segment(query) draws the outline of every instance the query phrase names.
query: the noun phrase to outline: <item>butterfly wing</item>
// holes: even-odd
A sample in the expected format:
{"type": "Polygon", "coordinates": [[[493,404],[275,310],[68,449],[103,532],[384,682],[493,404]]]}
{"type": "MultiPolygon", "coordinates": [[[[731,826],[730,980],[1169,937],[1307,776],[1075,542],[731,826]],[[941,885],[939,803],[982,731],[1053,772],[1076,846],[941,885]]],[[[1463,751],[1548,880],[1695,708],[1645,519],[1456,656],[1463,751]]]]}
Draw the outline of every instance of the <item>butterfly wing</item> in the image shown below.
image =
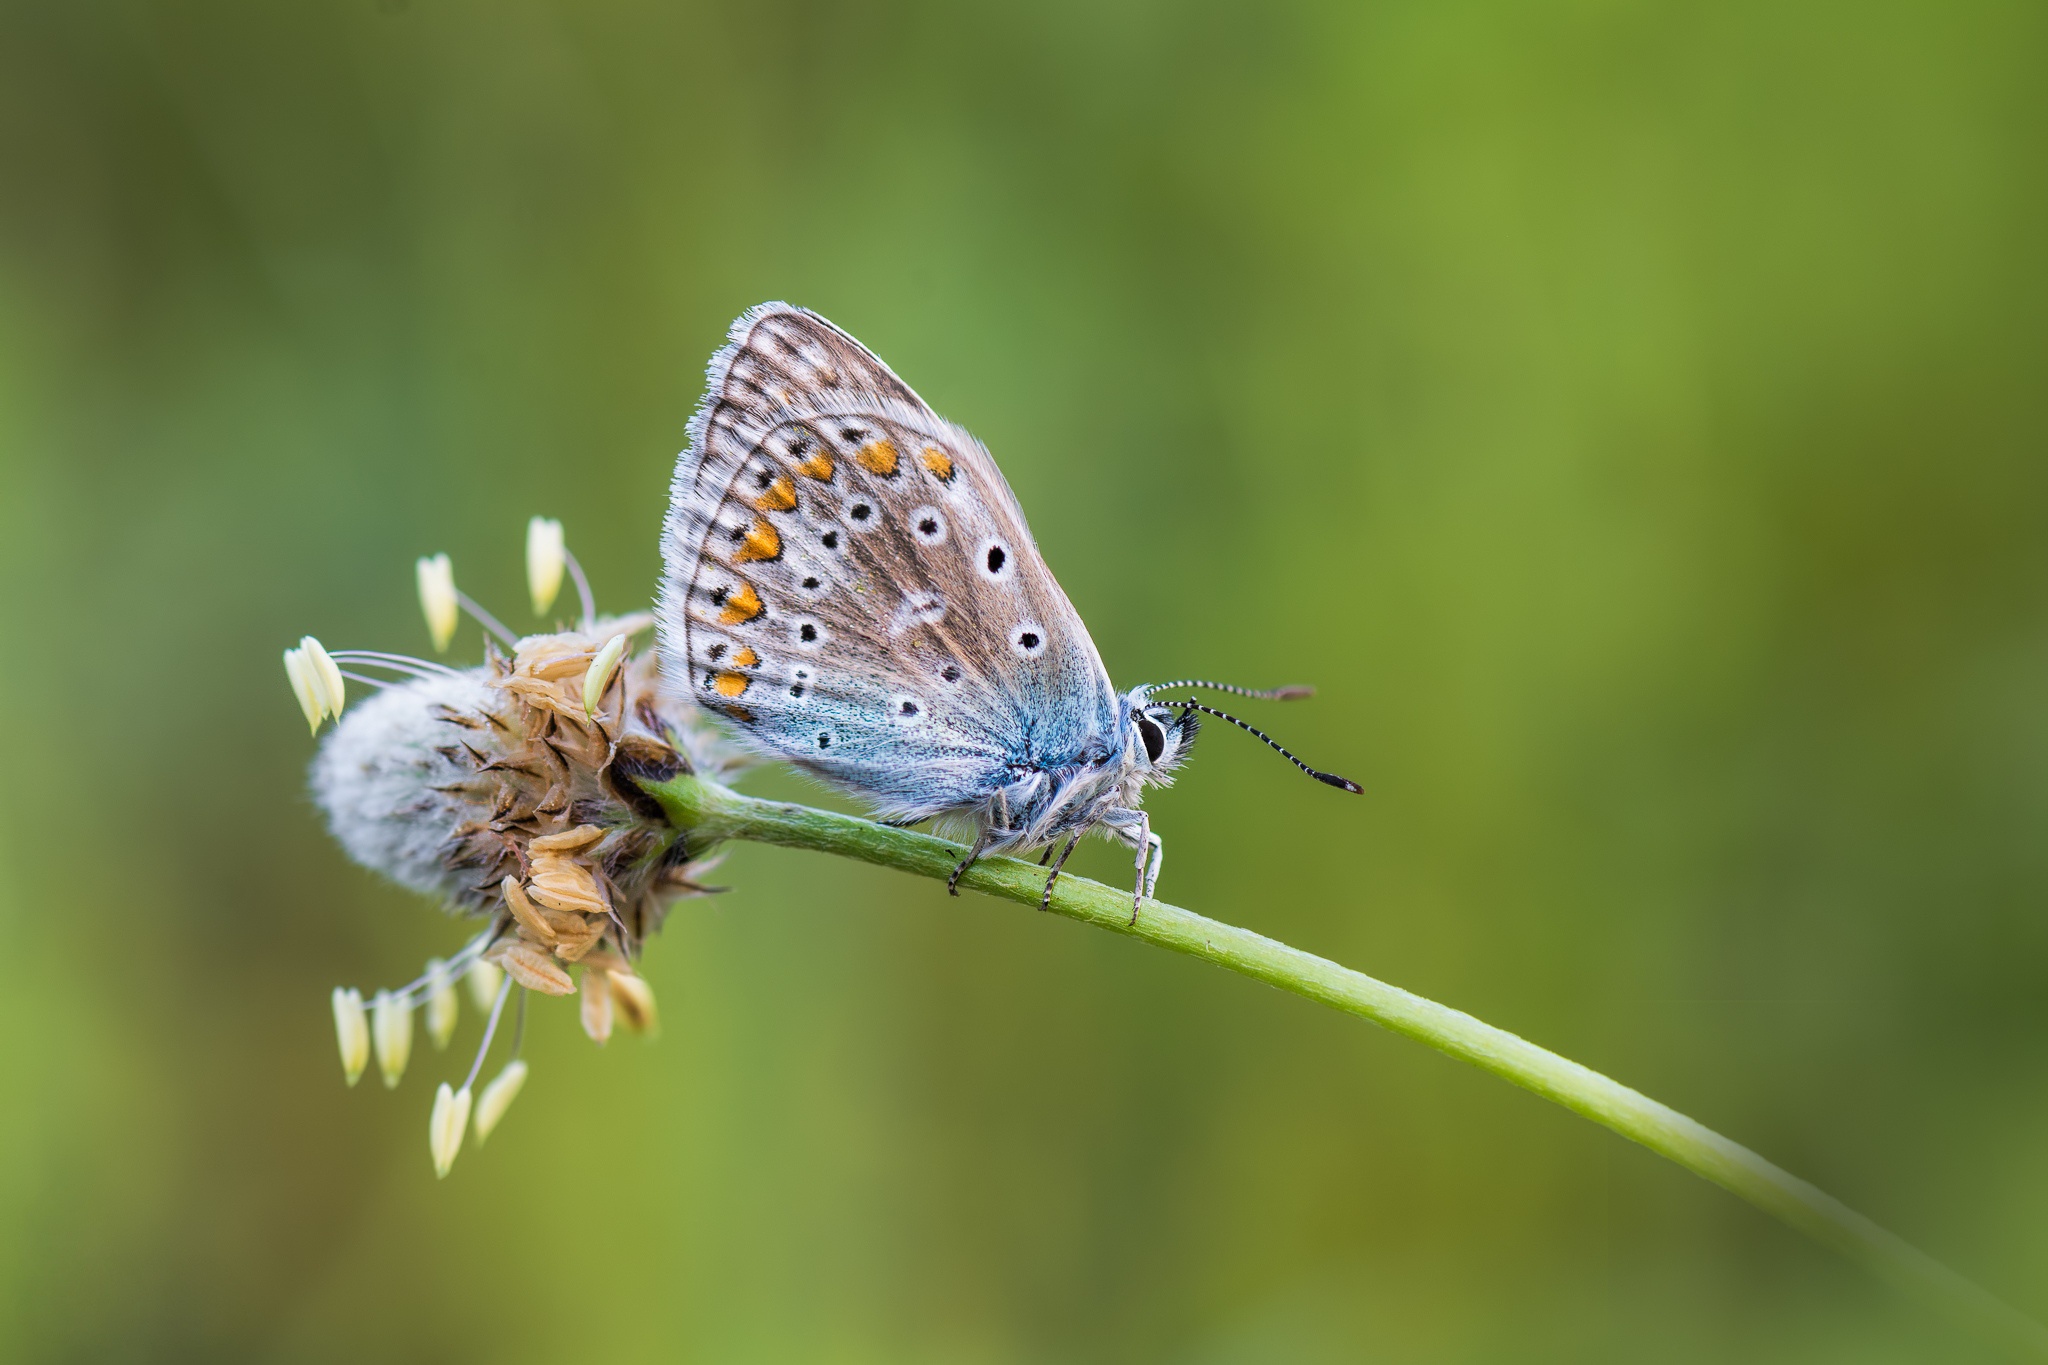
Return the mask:
{"type": "Polygon", "coordinates": [[[665,670],[701,704],[730,718],[743,743],[868,797],[889,814],[918,816],[979,806],[1021,766],[1057,767],[1100,747],[1114,725],[1116,697],[1091,639],[1038,552],[1016,500],[987,451],[967,433],[940,418],[876,356],[820,316],[774,302],[742,315],[710,367],[708,390],[675,473],[664,537],[664,576],[659,617],[665,670]]]}

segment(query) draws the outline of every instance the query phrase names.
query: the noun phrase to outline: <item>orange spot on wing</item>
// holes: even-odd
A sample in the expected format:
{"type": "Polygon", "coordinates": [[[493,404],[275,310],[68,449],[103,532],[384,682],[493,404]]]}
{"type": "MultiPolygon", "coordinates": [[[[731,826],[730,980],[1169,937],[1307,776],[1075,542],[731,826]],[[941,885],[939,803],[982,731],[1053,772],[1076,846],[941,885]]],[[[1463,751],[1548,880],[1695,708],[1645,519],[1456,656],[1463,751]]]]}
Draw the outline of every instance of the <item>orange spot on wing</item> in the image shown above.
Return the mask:
{"type": "Polygon", "coordinates": [[[756,591],[750,584],[743,583],[729,595],[719,618],[720,624],[735,625],[749,622],[762,614],[764,607],[756,591]]]}
{"type": "Polygon", "coordinates": [[[793,481],[786,475],[779,475],[755,501],[756,508],[764,512],[788,511],[795,508],[797,504],[793,481]]]}
{"type": "Polygon", "coordinates": [[[812,454],[796,464],[797,470],[810,478],[822,482],[828,482],[832,479],[834,471],[834,463],[829,451],[821,447],[814,450],[812,454]]]}
{"type": "Polygon", "coordinates": [[[921,460],[925,468],[942,482],[950,482],[954,474],[954,466],[950,455],[938,447],[927,445],[921,452],[921,460]]]}
{"type": "Polygon", "coordinates": [[[855,456],[856,462],[877,475],[890,476],[896,472],[900,456],[892,441],[885,439],[877,439],[862,446],[855,456]]]}
{"type": "Polygon", "coordinates": [[[738,668],[751,668],[759,664],[759,655],[750,647],[744,647],[733,656],[732,664],[738,668]]]}
{"type": "Polygon", "coordinates": [[[747,689],[751,681],[741,673],[727,671],[716,674],[713,680],[714,690],[720,695],[728,699],[739,698],[747,689]]]}
{"type": "Polygon", "coordinates": [[[735,558],[740,562],[772,561],[781,555],[781,545],[779,534],[771,524],[764,520],[757,519],[750,526],[735,558]]]}

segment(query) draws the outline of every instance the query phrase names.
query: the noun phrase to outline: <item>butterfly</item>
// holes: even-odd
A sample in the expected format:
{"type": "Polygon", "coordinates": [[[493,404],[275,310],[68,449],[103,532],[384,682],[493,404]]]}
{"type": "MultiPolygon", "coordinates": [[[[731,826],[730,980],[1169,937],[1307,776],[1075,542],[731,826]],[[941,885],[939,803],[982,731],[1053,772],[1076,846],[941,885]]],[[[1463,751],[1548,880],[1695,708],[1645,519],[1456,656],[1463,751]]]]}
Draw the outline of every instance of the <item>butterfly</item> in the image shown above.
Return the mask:
{"type": "Polygon", "coordinates": [[[1318,780],[1358,794],[1356,782],[1312,768],[1247,723],[1192,698],[1157,702],[1157,693],[1199,687],[1272,700],[1310,695],[1308,687],[1261,690],[1187,679],[1117,692],[1083,623],[1037,550],[1018,502],[988,451],[967,432],[940,417],[871,351],[814,312],[770,302],[742,314],[709,365],[708,386],[673,477],[657,620],[662,663],[671,686],[686,678],[694,702],[728,719],[741,743],[863,798],[892,825],[943,817],[972,826],[973,842],[948,888],[985,853],[1058,849],[1041,907],[1081,835],[1100,829],[1136,850],[1132,922],[1158,882],[1164,847],[1140,804],[1144,787],[1165,784],[1188,756],[1203,713],[1250,731],[1318,780]]]}

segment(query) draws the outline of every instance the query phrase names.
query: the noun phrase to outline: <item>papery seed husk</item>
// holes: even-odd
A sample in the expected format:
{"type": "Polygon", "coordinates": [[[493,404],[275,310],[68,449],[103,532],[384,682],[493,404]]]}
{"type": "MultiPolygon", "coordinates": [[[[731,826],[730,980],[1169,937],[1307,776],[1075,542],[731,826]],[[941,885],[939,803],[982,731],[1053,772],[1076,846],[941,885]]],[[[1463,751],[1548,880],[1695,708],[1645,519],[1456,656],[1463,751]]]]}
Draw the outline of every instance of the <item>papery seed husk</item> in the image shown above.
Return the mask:
{"type": "Polygon", "coordinates": [[[588,823],[563,832],[538,837],[532,840],[529,846],[530,853],[537,855],[572,853],[602,839],[606,832],[603,828],[588,823]]]}
{"type": "Polygon", "coordinates": [[[563,996],[575,993],[575,985],[568,973],[539,948],[520,941],[503,941],[490,951],[493,959],[520,985],[547,995],[563,996]]]}
{"type": "Polygon", "coordinates": [[[507,876],[500,885],[507,907],[524,934],[550,947],[558,940],[553,928],[533,904],[515,877],[507,876]]]}

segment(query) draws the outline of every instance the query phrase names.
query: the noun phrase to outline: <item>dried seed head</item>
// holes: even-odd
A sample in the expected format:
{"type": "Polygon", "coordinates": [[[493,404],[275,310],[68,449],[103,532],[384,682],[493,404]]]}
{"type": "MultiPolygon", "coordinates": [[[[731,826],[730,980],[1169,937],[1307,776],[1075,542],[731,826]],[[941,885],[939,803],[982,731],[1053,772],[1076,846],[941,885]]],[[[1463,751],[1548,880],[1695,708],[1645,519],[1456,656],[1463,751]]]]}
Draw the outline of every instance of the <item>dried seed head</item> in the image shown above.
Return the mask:
{"type": "Polygon", "coordinates": [[[457,1093],[444,1081],[438,1088],[430,1118],[430,1152],[438,1179],[446,1177],[460,1148],[469,1120],[473,1100],[472,1093],[467,1084],[457,1093]]]}
{"type": "MultiPolygon", "coordinates": [[[[584,610],[580,629],[512,640],[489,614],[457,592],[446,554],[418,563],[419,595],[438,649],[447,647],[463,608],[511,647],[509,659],[487,644],[485,664],[467,670],[376,651],[343,651],[349,665],[399,674],[345,714],[342,675],[320,643],[309,637],[286,655],[287,674],[311,724],[338,716],[312,765],[311,786],[337,840],[354,860],[483,923],[467,945],[402,989],[378,992],[368,1014],[357,991],[336,991],[334,1007],[345,1072],[353,1084],[374,1050],[388,1085],[395,1085],[409,1060],[413,1007],[423,1004],[435,1047],[445,1047],[457,1024],[456,977],[463,977],[486,1020],[475,1061],[460,1089],[439,1086],[429,1130],[436,1173],[448,1173],[473,1110],[471,1086],[491,1051],[512,986],[549,995],[578,994],[569,966],[583,965],[580,1010],[586,1030],[602,1042],[617,1020],[640,1032],[652,1027],[654,999],[630,965],[675,900],[709,893],[699,879],[713,862],[690,862],[685,838],[639,783],[691,772],[728,777],[742,762],[689,703],[663,694],[654,654],[634,658],[629,641],[652,624],[650,615],[595,621],[586,585],[555,524],[538,519],[529,529],[529,577],[538,610],[554,599],[564,572],[575,574],[584,610]]],[[[479,1142],[496,1125],[527,1073],[517,1057],[527,998],[521,995],[510,1064],[486,1087],[476,1117],[479,1142]]]]}
{"type": "Polygon", "coordinates": [[[662,697],[653,653],[631,657],[622,644],[595,714],[585,713],[582,683],[608,642],[629,637],[644,621],[629,618],[593,629],[526,637],[509,660],[494,656],[484,667],[408,678],[355,705],[327,737],[312,768],[312,787],[337,839],[355,860],[464,913],[490,917],[528,941],[571,962],[606,937],[630,959],[678,897],[700,893],[681,838],[634,780],[697,770],[721,776],[737,765],[692,707],[662,697]],[[509,877],[527,899],[520,905],[504,889],[509,877]]]}
{"type": "Polygon", "coordinates": [[[446,553],[420,558],[416,564],[416,580],[420,602],[436,652],[445,652],[453,638],[459,617],[459,603],[452,573],[452,562],[446,553]]]}
{"type": "Polygon", "coordinates": [[[426,1008],[428,1032],[436,1050],[445,1050],[458,1021],[459,1003],[456,989],[446,964],[440,959],[432,959],[427,963],[426,980],[426,1008]]]}
{"type": "Polygon", "coordinates": [[[480,1147],[492,1132],[522,1088],[528,1073],[526,1061],[515,1059],[507,1064],[478,1096],[474,1117],[474,1129],[477,1143],[480,1147]]]}
{"type": "Polygon", "coordinates": [[[385,1086],[394,1089],[403,1075],[410,1057],[413,1021],[411,1005],[405,998],[388,991],[378,991],[372,1001],[371,1009],[376,1057],[385,1086]]]}
{"type": "Polygon", "coordinates": [[[370,1030],[360,992],[351,988],[335,988],[331,999],[340,1054],[347,1084],[353,1088],[366,1067],[370,1052],[370,1030]]]}
{"type": "Polygon", "coordinates": [[[551,606],[559,592],[566,563],[565,540],[561,521],[535,516],[529,522],[526,546],[526,562],[528,581],[534,613],[541,616],[551,606]]]}

